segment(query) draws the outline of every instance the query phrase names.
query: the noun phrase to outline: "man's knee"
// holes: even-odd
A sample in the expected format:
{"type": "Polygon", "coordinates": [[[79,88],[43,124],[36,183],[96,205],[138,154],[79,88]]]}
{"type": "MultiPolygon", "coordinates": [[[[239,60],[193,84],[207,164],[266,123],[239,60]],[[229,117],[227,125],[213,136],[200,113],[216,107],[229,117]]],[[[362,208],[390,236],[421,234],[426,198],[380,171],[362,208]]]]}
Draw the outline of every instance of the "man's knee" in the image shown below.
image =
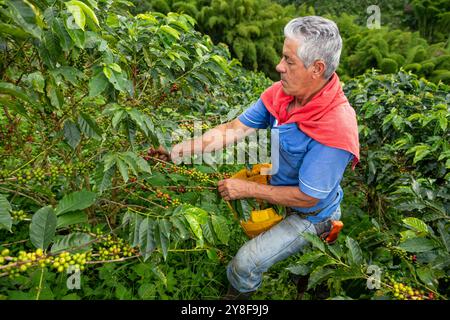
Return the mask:
{"type": "Polygon", "coordinates": [[[248,277],[254,272],[257,267],[257,265],[254,260],[252,256],[251,252],[249,252],[248,248],[244,246],[237,253],[233,258],[230,263],[231,272],[235,273],[241,277],[248,277]]]}

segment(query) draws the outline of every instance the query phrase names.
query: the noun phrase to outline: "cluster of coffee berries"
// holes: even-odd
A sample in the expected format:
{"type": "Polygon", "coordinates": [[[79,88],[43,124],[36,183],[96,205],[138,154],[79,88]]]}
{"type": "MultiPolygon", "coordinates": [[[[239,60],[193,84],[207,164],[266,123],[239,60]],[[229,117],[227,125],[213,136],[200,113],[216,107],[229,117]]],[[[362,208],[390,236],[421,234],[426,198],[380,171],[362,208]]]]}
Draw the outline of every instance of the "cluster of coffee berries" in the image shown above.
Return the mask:
{"type": "Polygon", "coordinates": [[[43,256],[43,252],[42,249],[38,249],[34,252],[19,251],[18,256],[16,257],[11,257],[9,249],[4,249],[1,253],[2,259],[0,259],[0,265],[7,261],[10,261],[6,265],[6,269],[5,269],[8,273],[10,278],[17,277],[22,273],[28,270],[32,266],[40,262],[43,256]]]}
{"type": "Polygon", "coordinates": [[[45,255],[42,249],[38,249],[33,252],[19,251],[18,256],[16,257],[8,257],[10,253],[8,249],[4,249],[1,253],[0,266],[7,260],[9,261],[5,270],[6,270],[11,278],[19,276],[19,274],[27,271],[30,267],[37,266],[42,267],[40,268],[48,267],[58,272],[64,272],[72,265],[75,271],[84,270],[86,262],[90,259],[92,255],[91,251],[83,253],[70,254],[69,252],[65,251],[55,256],[49,255],[45,255]]]}
{"type": "Polygon", "coordinates": [[[203,183],[210,183],[212,182],[209,175],[206,173],[201,172],[193,168],[189,169],[183,166],[178,166],[172,165],[174,166],[170,166],[167,170],[168,173],[175,173],[183,175],[189,177],[189,179],[195,181],[203,183]]]}
{"type": "Polygon", "coordinates": [[[9,249],[3,249],[0,253],[0,266],[2,265],[7,261],[5,257],[7,257],[10,253],[9,249]]]}
{"type": "Polygon", "coordinates": [[[8,170],[4,169],[2,170],[0,170],[0,179],[4,179],[8,178],[9,172],[8,170]]]}
{"type": "Polygon", "coordinates": [[[223,172],[225,173],[218,172],[213,173],[209,174],[209,177],[213,179],[219,179],[217,180],[225,179],[229,179],[232,175],[231,173],[223,172]]]}
{"type": "Polygon", "coordinates": [[[155,148],[150,148],[149,150],[148,148],[147,155],[143,157],[146,161],[150,161],[155,160],[152,158],[154,158],[165,161],[169,160],[169,159],[168,155],[163,153],[162,151],[154,149],[155,148]]]}
{"type": "Polygon", "coordinates": [[[160,200],[162,205],[166,208],[172,203],[172,199],[170,195],[161,191],[162,190],[157,189],[153,192],[155,192],[156,197],[160,200]]]}
{"type": "Polygon", "coordinates": [[[43,181],[45,177],[45,173],[43,169],[41,168],[37,168],[33,170],[35,171],[33,172],[35,177],[37,181],[41,182],[43,181]]]}
{"type": "Polygon", "coordinates": [[[30,181],[33,177],[32,171],[29,169],[25,170],[19,170],[17,173],[17,179],[18,183],[23,184],[25,184],[30,181]]]}
{"type": "Polygon", "coordinates": [[[74,174],[74,169],[72,165],[70,164],[63,164],[60,168],[62,172],[63,176],[68,177],[72,176],[73,172],[74,174]]]}
{"type": "Polygon", "coordinates": [[[392,277],[388,278],[388,282],[391,286],[390,290],[396,300],[430,300],[434,299],[434,294],[431,292],[426,295],[423,290],[419,290],[407,284],[400,282],[398,282],[392,277]]]}
{"type": "Polygon", "coordinates": [[[108,235],[103,241],[99,243],[98,252],[101,260],[106,260],[119,259],[123,257],[130,257],[136,253],[135,249],[132,247],[121,238],[115,238],[111,235],[108,235]]]}
{"type": "Polygon", "coordinates": [[[406,260],[409,260],[408,255],[406,251],[400,248],[394,246],[393,247],[391,243],[387,243],[386,247],[391,251],[393,255],[406,260]]]}
{"type": "Polygon", "coordinates": [[[65,251],[54,257],[45,259],[45,263],[51,264],[51,268],[52,268],[58,272],[64,272],[72,265],[75,271],[81,271],[85,269],[85,265],[87,261],[89,261],[92,255],[91,251],[80,253],[70,254],[69,252],[65,251]]]}
{"type": "Polygon", "coordinates": [[[80,162],[76,164],[75,163],[74,167],[79,173],[83,174],[92,172],[95,169],[96,165],[94,162],[88,162],[84,163],[80,162]]]}
{"type": "Polygon", "coordinates": [[[171,186],[167,188],[169,189],[169,190],[174,192],[181,193],[186,193],[187,191],[186,187],[184,186],[171,186]]]}
{"type": "Polygon", "coordinates": [[[11,210],[11,218],[15,221],[21,221],[25,220],[28,216],[23,210],[19,210],[17,211],[13,210],[12,212],[11,210]]]}
{"type": "Polygon", "coordinates": [[[173,83],[170,89],[170,93],[173,93],[178,91],[179,90],[179,86],[175,83],[173,83]]]}
{"type": "Polygon", "coordinates": [[[196,130],[202,129],[201,130],[201,131],[205,131],[211,128],[210,127],[208,124],[204,123],[201,124],[201,126],[195,126],[193,123],[189,122],[184,122],[179,125],[180,129],[182,129],[186,130],[190,133],[193,133],[195,129],[196,130]]]}

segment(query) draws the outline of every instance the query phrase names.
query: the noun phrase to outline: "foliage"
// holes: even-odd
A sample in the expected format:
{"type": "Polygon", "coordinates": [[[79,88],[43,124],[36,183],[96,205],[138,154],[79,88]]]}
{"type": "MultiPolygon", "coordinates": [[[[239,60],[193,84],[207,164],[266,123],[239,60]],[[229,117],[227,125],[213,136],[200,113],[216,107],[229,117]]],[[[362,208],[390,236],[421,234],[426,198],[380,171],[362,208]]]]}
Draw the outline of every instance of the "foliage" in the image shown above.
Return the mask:
{"type": "Polygon", "coordinates": [[[218,248],[230,245],[230,226],[220,209],[223,204],[209,190],[223,174],[207,167],[195,168],[169,166],[147,155],[147,148],[172,144],[171,131],[188,126],[194,112],[211,117],[210,122],[217,123],[228,115],[231,102],[240,110],[254,100],[268,81],[260,75],[253,75],[241,69],[223,46],[214,46],[209,38],[193,30],[194,20],[186,15],[171,13],[167,15],[145,13],[133,16],[128,13],[125,2],[38,1],[34,5],[21,1],[9,1],[0,5],[3,27],[0,32],[2,48],[0,94],[2,113],[0,117],[2,141],[0,145],[0,229],[3,248],[9,248],[14,241],[20,241],[0,258],[2,294],[13,298],[28,297],[38,298],[65,297],[62,293],[56,294],[45,284],[60,281],[45,270],[64,273],[72,263],[95,279],[95,271],[88,268],[98,263],[122,262],[139,257],[148,262],[158,255],[167,262],[172,254],[191,252],[205,253],[212,262],[219,263],[224,253],[218,248]],[[41,278],[38,292],[34,282],[24,281],[28,276],[41,278]],[[250,90],[225,99],[238,87],[250,90]],[[79,249],[89,254],[81,258],[73,255],[79,249]],[[13,291],[17,286],[23,294],[13,291]],[[34,287],[25,295],[30,285],[34,287]]]}
{"type": "Polygon", "coordinates": [[[299,8],[292,6],[283,6],[268,0],[259,1],[253,0],[235,0],[231,1],[219,0],[206,1],[200,0],[179,1],[175,0],[150,0],[144,8],[164,12],[171,11],[184,12],[193,16],[198,21],[198,30],[209,35],[215,43],[222,42],[228,45],[233,55],[238,58],[247,69],[261,71],[273,79],[277,79],[278,75],[275,70],[275,66],[279,61],[284,40],[283,29],[286,23],[297,15],[306,15],[314,13],[307,7],[303,6],[299,8]]]}
{"type": "Polygon", "coordinates": [[[442,81],[446,83],[450,83],[449,73],[450,63],[450,51],[446,49],[443,43],[431,45],[415,31],[414,33],[384,28],[371,30],[360,26],[354,23],[354,18],[345,14],[336,19],[343,39],[343,48],[340,66],[337,72],[345,77],[342,79],[348,79],[362,74],[367,70],[371,68],[379,69],[384,73],[396,73],[402,66],[406,71],[411,71],[436,83],[442,81]]]}
{"type": "Polygon", "coordinates": [[[413,28],[417,28],[414,30],[419,30],[421,35],[429,41],[433,43],[440,42],[445,42],[450,46],[450,36],[448,31],[450,27],[450,5],[448,1],[442,0],[414,0],[410,3],[411,9],[409,12],[414,18],[411,23],[413,28]]]}
{"type": "Polygon", "coordinates": [[[317,15],[330,15],[338,17],[344,14],[350,15],[355,17],[355,20],[358,25],[365,25],[370,14],[366,11],[369,7],[375,5],[380,8],[381,18],[381,24],[396,28],[402,27],[404,24],[409,22],[412,18],[404,14],[409,1],[405,0],[364,0],[355,2],[350,0],[335,1],[317,0],[277,0],[280,4],[287,5],[287,4],[302,5],[312,7],[317,15]]]}

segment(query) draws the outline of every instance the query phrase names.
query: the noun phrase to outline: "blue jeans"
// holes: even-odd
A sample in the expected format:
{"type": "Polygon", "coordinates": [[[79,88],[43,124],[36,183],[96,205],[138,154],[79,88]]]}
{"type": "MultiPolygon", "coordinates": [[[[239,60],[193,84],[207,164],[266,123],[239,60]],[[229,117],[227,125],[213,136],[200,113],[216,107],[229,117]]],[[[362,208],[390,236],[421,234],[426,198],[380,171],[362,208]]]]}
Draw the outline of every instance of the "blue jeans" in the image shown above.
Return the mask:
{"type": "MultiPolygon", "coordinates": [[[[279,223],[270,229],[245,243],[238,251],[234,258],[230,262],[227,267],[227,276],[230,283],[237,290],[244,293],[257,290],[261,286],[263,272],[267,271],[274,264],[290,256],[299,252],[308,242],[300,234],[307,232],[317,234],[314,225],[309,221],[296,214],[289,215],[279,223]]],[[[339,220],[341,215],[340,206],[330,217],[333,220],[339,220]]]]}

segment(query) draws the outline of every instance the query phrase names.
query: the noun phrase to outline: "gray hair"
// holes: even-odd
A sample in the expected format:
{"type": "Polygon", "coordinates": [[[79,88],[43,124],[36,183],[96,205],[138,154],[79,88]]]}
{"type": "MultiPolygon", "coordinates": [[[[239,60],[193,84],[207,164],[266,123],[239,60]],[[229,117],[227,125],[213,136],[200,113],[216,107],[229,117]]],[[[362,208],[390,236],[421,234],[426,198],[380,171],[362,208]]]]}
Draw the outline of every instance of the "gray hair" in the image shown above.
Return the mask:
{"type": "Polygon", "coordinates": [[[323,60],[326,66],[324,74],[324,78],[329,79],[338,67],[339,63],[342,46],[342,40],[337,25],[333,21],[317,16],[306,16],[293,19],[285,26],[284,31],[285,37],[291,39],[299,41],[300,45],[297,51],[297,55],[303,62],[307,69],[315,60],[323,60]]]}

